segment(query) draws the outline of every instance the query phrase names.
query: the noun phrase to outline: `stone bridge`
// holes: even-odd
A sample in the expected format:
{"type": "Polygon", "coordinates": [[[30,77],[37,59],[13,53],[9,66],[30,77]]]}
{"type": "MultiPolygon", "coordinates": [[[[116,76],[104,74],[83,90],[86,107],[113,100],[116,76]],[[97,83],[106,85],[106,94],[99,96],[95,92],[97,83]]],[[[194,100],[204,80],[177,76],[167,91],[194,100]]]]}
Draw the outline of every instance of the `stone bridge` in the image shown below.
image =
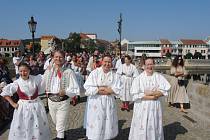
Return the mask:
{"type": "MultiPolygon", "coordinates": [[[[167,106],[167,103],[164,101],[162,101],[163,105],[163,116],[164,130],[165,140],[210,140],[210,88],[209,86],[196,83],[190,81],[187,87],[187,91],[190,98],[190,107],[188,110],[187,108],[188,114],[183,113],[179,112],[179,109],[175,107],[172,108],[167,106]]],[[[68,126],[66,133],[67,137],[67,140],[85,140],[85,131],[82,126],[83,126],[83,120],[86,101],[86,97],[82,97],[80,103],[75,106],[70,105],[71,107],[70,112],[70,116],[68,126]]],[[[133,111],[125,112],[120,110],[120,102],[117,98],[118,109],[119,125],[119,135],[113,140],[127,140],[128,138],[132,116],[133,111]]],[[[7,140],[9,129],[9,124],[0,134],[0,140],[7,140]]],[[[53,124],[48,114],[52,135],[52,139],[56,137],[55,127],[53,124]]],[[[46,98],[41,97],[45,103],[46,103],[46,98]]]]}
{"type": "MultiPolygon", "coordinates": [[[[202,69],[207,70],[210,68],[210,59],[185,59],[185,63],[186,69],[193,70],[198,70],[202,69]]],[[[159,67],[163,67],[163,68],[165,67],[170,68],[171,64],[172,63],[170,59],[166,60],[168,59],[163,59],[159,62],[156,62],[156,66],[159,67]]]]}

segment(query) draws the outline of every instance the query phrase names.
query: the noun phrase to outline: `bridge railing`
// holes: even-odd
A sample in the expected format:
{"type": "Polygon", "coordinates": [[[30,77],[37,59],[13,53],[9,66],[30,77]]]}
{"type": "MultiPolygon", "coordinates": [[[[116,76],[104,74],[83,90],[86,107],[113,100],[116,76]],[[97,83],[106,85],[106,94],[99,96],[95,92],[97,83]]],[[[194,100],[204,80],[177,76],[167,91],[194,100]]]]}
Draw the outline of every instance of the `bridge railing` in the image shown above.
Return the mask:
{"type": "Polygon", "coordinates": [[[185,65],[194,66],[210,66],[210,59],[186,59],[185,61],[185,65]]]}

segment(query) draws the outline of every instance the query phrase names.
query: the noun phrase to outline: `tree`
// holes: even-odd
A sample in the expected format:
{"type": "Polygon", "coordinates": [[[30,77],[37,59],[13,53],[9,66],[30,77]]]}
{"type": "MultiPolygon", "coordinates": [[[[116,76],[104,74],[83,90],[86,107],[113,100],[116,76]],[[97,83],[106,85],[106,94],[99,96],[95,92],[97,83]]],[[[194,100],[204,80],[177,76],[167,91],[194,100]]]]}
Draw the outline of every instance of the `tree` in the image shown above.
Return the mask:
{"type": "Polygon", "coordinates": [[[101,53],[105,52],[109,52],[107,51],[106,51],[105,47],[101,46],[102,47],[98,47],[99,52],[103,52],[101,53]]]}
{"type": "Polygon", "coordinates": [[[5,53],[5,57],[10,57],[10,54],[9,53],[5,53]]]}
{"type": "Polygon", "coordinates": [[[86,46],[87,53],[88,52],[92,54],[97,48],[94,46],[86,46]]]}
{"type": "Polygon", "coordinates": [[[67,39],[63,39],[62,42],[62,49],[65,51],[74,53],[81,52],[82,50],[80,47],[81,42],[81,38],[79,33],[73,32],[75,33],[70,33],[68,38],[67,39]]]}
{"type": "Polygon", "coordinates": [[[73,47],[75,53],[76,52],[81,52],[80,44],[81,42],[81,38],[79,33],[73,32],[75,33],[70,33],[69,38],[68,38],[70,41],[70,46],[73,47]]]}
{"type": "Polygon", "coordinates": [[[35,48],[34,49],[35,53],[37,53],[41,51],[41,47],[40,43],[35,42],[34,45],[35,48]]]}
{"type": "Polygon", "coordinates": [[[203,57],[201,53],[199,52],[195,52],[194,55],[194,59],[202,59],[203,57]]]}
{"type": "Polygon", "coordinates": [[[166,58],[171,58],[171,54],[172,55],[168,50],[166,54],[165,53],[166,58]]]}
{"type": "Polygon", "coordinates": [[[84,50],[85,48],[89,53],[93,53],[97,48],[98,50],[98,48],[94,40],[90,39],[86,40],[82,40],[81,42],[84,46],[84,50]]]}
{"type": "Polygon", "coordinates": [[[64,51],[69,52],[73,52],[74,50],[74,49],[71,44],[71,41],[68,39],[64,39],[63,42],[63,47],[64,51]]]}
{"type": "Polygon", "coordinates": [[[185,59],[193,59],[193,54],[189,52],[185,55],[185,59]]]}

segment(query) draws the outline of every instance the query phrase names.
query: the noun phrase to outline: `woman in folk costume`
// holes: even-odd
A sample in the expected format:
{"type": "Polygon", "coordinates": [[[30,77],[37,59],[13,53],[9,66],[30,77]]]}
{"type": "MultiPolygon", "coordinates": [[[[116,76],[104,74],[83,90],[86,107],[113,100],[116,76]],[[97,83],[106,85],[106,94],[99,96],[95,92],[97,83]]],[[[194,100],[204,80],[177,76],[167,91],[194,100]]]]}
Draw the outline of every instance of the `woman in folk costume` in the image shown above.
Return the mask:
{"type": "Polygon", "coordinates": [[[105,55],[102,60],[102,66],[92,71],[89,76],[84,85],[85,90],[86,88],[86,92],[85,94],[89,97],[86,109],[87,113],[86,124],[86,135],[88,139],[95,140],[105,140],[112,139],[117,136],[118,132],[118,124],[117,109],[116,102],[114,96],[120,93],[121,84],[118,75],[112,72],[111,69],[112,63],[111,56],[107,55],[105,55]]]}
{"type": "Polygon", "coordinates": [[[40,99],[39,99],[38,95],[44,91],[41,85],[42,85],[41,82],[42,78],[40,75],[36,76],[29,75],[30,71],[30,69],[29,65],[25,63],[21,63],[18,68],[19,68],[19,70],[20,78],[16,80],[12,83],[3,88],[1,95],[2,96],[15,108],[9,134],[9,140],[50,140],[50,132],[48,124],[48,121],[44,106],[40,99]],[[11,98],[11,96],[16,92],[18,93],[19,99],[18,103],[15,103],[11,98]]]}
{"type": "Polygon", "coordinates": [[[120,94],[120,98],[122,101],[122,103],[121,110],[125,110],[129,111],[129,101],[132,101],[132,97],[130,93],[130,90],[133,79],[139,75],[137,68],[132,64],[131,63],[132,60],[130,56],[128,55],[126,55],[125,58],[125,63],[121,65],[120,69],[119,67],[116,73],[120,75],[121,76],[121,80],[123,84],[122,87],[120,94]]]}
{"type": "Polygon", "coordinates": [[[66,68],[64,64],[65,60],[64,57],[65,55],[63,51],[56,50],[54,53],[53,58],[53,65],[45,71],[44,78],[43,80],[46,87],[45,89],[48,97],[48,100],[49,112],[51,116],[53,122],[56,126],[57,136],[56,140],[60,140],[64,139],[64,132],[69,119],[69,106],[70,108],[69,101],[70,103],[69,97],[72,97],[79,93],[79,87],[76,79],[75,74],[70,68],[66,68]]]}
{"type": "MultiPolygon", "coordinates": [[[[89,60],[88,65],[86,69],[88,73],[87,73],[89,76],[89,73],[96,69],[97,68],[101,67],[102,63],[103,62],[98,60],[100,60],[103,59],[99,57],[99,53],[98,50],[95,50],[94,54],[89,60]],[[91,71],[90,70],[91,67],[91,71]]],[[[86,124],[87,120],[85,119],[87,119],[86,115],[87,116],[88,105],[88,101],[90,97],[89,95],[87,98],[84,116],[83,128],[86,129],[86,124]]],[[[87,77],[86,80],[88,77],[87,75],[87,77]]]]}
{"type": "Polygon", "coordinates": [[[139,76],[135,78],[132,84],[131,91],[131,92],[133,96],[133,100],[135,101],[132,121],[129,136],[129,140],[164,140],[164,137],[162,125],[162,112],[160,98],[161,96],[165,96],[167,95],[169,90],[170,90],[170,85],[166,79],[160,74],[156,72],[153,71],[154,65],[154,60],[148,57],[145,61],[145,67],[144,72],[142,72],[139,76]]]}

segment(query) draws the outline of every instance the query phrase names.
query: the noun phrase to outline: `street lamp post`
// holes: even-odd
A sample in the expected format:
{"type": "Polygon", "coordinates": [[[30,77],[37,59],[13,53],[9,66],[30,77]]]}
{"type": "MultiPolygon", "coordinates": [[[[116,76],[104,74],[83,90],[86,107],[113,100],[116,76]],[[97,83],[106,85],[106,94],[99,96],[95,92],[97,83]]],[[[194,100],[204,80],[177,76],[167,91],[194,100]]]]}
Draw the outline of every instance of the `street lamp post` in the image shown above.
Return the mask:
{"type": "Polygon", "coordinates": [[[118,22],[117,21],[118,25],[118,32],[120,37],[119,41],[119,45],[118,43],[120,52],[120,59],[121,57],[121,41],[122,27],[122,13],[120,13],[120,18],[118,22]]]}
{"type": "Polygon", "coordinates": [[[36,30],[36,27],[37,23],[38,22],[34,21],[34,17],[32,16],[30,21],[28,21],[29,28],[31,33],[32,33],[32,41],[33,55],[35,53],[34,44],[34,34],[36,30]]]}

